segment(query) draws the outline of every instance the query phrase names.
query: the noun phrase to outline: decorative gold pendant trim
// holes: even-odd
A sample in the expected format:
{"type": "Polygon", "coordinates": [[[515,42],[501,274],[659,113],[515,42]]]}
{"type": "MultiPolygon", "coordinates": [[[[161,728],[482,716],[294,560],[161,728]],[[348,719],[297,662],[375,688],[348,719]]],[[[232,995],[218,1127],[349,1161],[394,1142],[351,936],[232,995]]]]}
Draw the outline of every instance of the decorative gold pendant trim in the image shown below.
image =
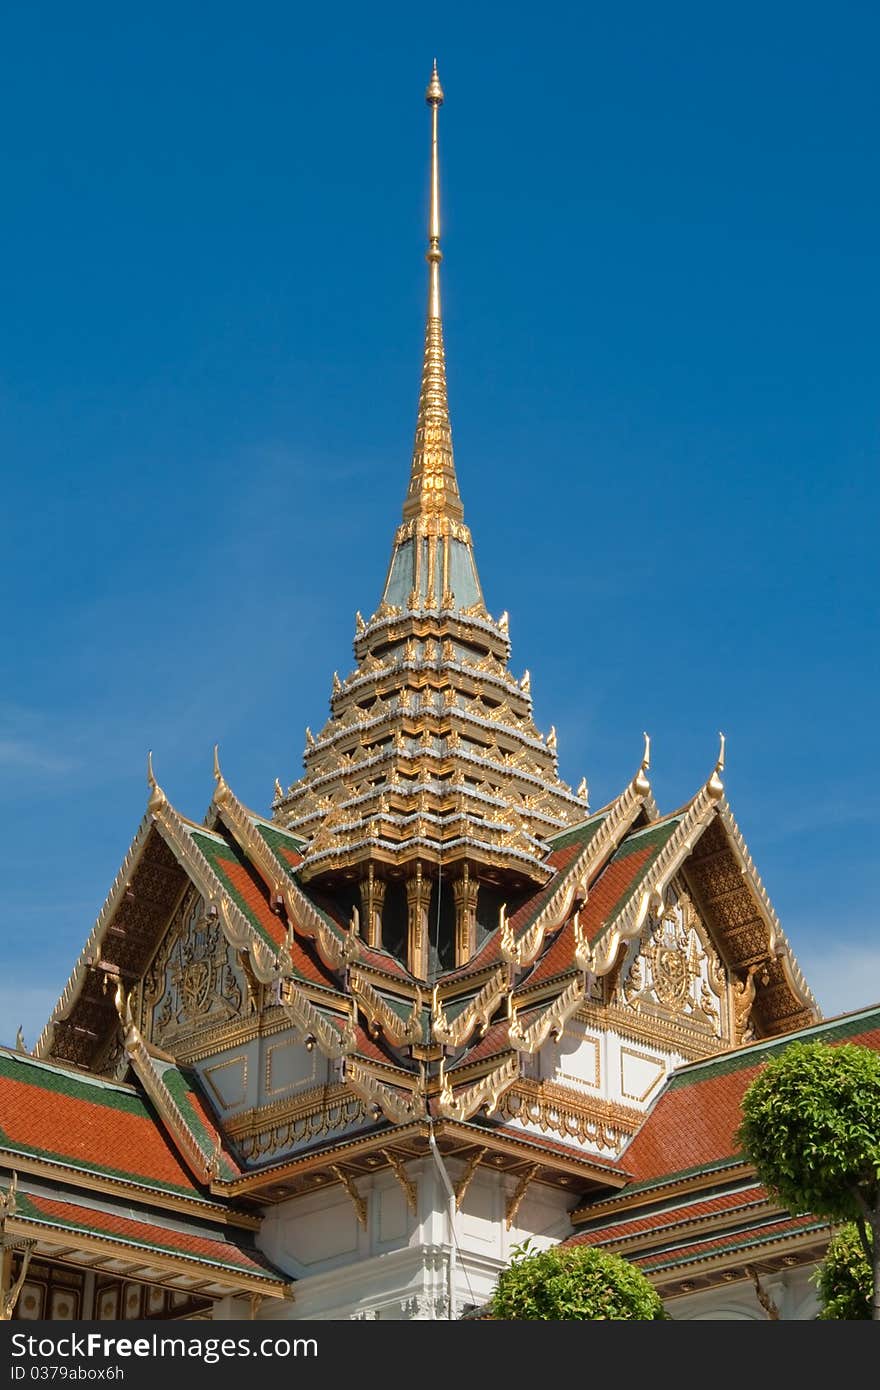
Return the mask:
{"type": "Polygon", "coordinates": [[[460,1210],[465,1198],[466,1194],[478,1167],[488,1151],[488,1147],[481,1147],[474,1151],[468,1160],[466,1168],[455,1185],[455,1198],[456,1210],[460,1210]]]}
{"type": "Polygon", "coordinates": [[[337,1164],[333,1164],[329,1167],[347,1193],[353,1205],[358,1222],[365,1231],[367,1227],[367,1200],[360,1195],[353,1179],[348,1173],[337,1164]]]}
{"type": "Polygon", "coordinates": [[[509,1198],[506,1205],[505,1217],[506,1229],[510,1230],[517,1216],[523,1200],[530,1185],[539,1172],[542,1165],[535,1163],[529,1167],[521,1177],[514,1191],[509,1198]]]}
{"type": "Polygon", "coordinates": [[[417,1211],[417,1185],[409,1179],[403,1160],[391,1150],[382,1148],[381,1152],[391,1168],[406,1197],[408,1205],[414,1215],[417,1211]]]}

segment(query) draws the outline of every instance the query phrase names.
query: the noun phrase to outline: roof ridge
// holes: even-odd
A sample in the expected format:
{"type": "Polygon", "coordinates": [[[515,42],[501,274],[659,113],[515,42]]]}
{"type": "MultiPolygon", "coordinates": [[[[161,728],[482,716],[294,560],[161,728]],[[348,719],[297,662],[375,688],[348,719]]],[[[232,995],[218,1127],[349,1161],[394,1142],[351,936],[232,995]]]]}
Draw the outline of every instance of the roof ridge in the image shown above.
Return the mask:
{"type": "Polygon", "coordinates": [[[814,1023],[788,1033],[762,1039],[721,1052],[709,1057],[686,1063],[675,1069],[668,1078],[667,1088],[679,1077],[690,1076],[708,1067],[734,1063],[741,1058],[745,1064],[758,1053],[779,1047],[787,1046],[807,1034],[813,1035],[835,1031],[862,1018],[877,1017],[880,1024],[880,1001],[865,1008],[814,1023]]]}
{"type": "Polygon", "coordinates": [[[124,1094],[140,1096],[138,1088],[130,1084],[109,1079],[72,1064],[54,1059],[51,1060],[28,1053],[23,1053],[14,1048],[0,1044],[0,1054],[5,1055],[17,1063],[33,1066],[39,1069],[72,1076],[87,1085],[91,1085],[104,1090],[117,1091],[124,1094]]]}
{"type": "Polygon", "coordinates": [[[683,809],[668,814],[626,833],[618,845],[618,852],[626,844],[639,837],[677,821],[681,820],[684,813],[683,809]]]}

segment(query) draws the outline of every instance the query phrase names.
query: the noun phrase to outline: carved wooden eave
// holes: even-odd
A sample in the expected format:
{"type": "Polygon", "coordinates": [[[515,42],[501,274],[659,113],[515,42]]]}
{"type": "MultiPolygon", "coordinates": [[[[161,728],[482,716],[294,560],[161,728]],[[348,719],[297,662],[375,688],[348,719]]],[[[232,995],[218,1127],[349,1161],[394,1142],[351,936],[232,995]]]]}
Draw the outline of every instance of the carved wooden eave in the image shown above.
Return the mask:
{"type": "Polygon", "coordinates": [[[591,883],[637,818],[650,794],[650,785],[643,766],[620,796],[609,806],[599,829],[560,877],[559,885],[534,921],[520,937],[515,939],[508,922],[501,921],[503,959],[520,966],[532,963],[540,951],[547,934],[557,929],[567,918],[577,895],[585,900],[591,883]]]}
{"type": "Polygon", "coordinates": [[[380,1029],[388,1042],[396,1046],[423,1042],[422,1015],[422,998],[420,990],[416,988],[411,1011],[407,1018],[401,1018],[374,987],[363,972],[353,966],[348,977],[348,987],[367,1021],[371,1034],[376,1037],[380,1029]]]}
{"type": "Polygon", "coordinates": [[[255,1294],[262,1298],[294,1299],[293,1285],[280,1278],[256,1277],[243,1270],[233,1270],[182,1254],[173,1254],[119,1237],[108,1236],[85,1230],[78,1226],[53,1225],[22,1214],[15,1214],[7,1220],[7,1240],[10,1245],[33,1242],[37,1259],[54,1258],[66,1260],[72,1250],[81,1257],[73,1262],[81,1268],[111,1268],[122,1278],[138,1278],[147,1266],[151,1272],[151,1283],[180,1291],[179,1279],[184,1276],[195,1294],[204,1290],[210,1298],[222,1293],[255,1294]],[[192,1285],[193,1280],[198,1281],[198,1289],[192,1285]]]}
{"type": "Polygon", "coordinates": [[[188,886],[188,878],[148,814],[142,820],[72,972],[34,1048],[33,1055],[44,1059],[54,1055],[78,1065],[89,1065],[93,1051],[117,1024],[112,986],[121,977],[127,984],[140,976],[154,950],[156,935],[173,913],[188,886]],[[70,1028],[81,1036],[84,1050],[75,1049],[75,1056],[65,1044],[71,1041],[70,1028]]]}
{"type": "Polygon", "coordinates": [[[254,825],[254,816],[238,800],[217,769],[213,805],[223,823],[258,871],[275,898],[283,903],[287,919],[294,931],[313,941],[324,964],[332,970],[341,970],[360,954],[360,942],[349,933],[342,933],[321,914],[291,875],[284,870],[254,825]]]}
{"type": "Polygon", "coordinates": [[[428,1124],[425,1116],[399,1124],[384,1125],[367,1132],[361,1132],[349,1138],[338,1139],[262,1167],[246,1171],[223,1187],[229,1198],[258,1197],[261,1202],[273,1202],[284,1199],[296,1192],[316,1190],[309,1184],[317,1178],[323,1182],[331,1174],[333,1165],[346,1165],[346,1171],[353,1172],[363,1163],[362,1176],[373,1175],[380,1166],[371,1161],[392,1146],[406,1160],[427,1152],[428,1124]]]}
{"type": "Polygon", "coordinates": [[[152,826],[151,817],[146,813],[139,826],[68,980],[48,1020],[33,1049],[33,1056],[45,1058],[51,1055],[55,1024],[67,1018],[77,1000],[88,973],[94,962],[100,958],[104,938],[144,851],[152,826]]]}
{"type": "Polygon", "coordinates": [[[570,1144],[548,1149],[542,1138],[522,1129],[515,1131],[508,1125],[502,1128],[472,1119],[468,1121],[442,1119],[436,1122],[434,1130],[441,1151],[446,1153],[453,1143],[477,1146],[480,1152],[479,1163],[496,1171],[522,1172],[522,1163],[539,1159],[553,1186],[570,1186],[572,1192],[596,1184],[599,1188],[619,1190],[632,1179],[623,1170],[596,1159],[596,1155],[570,1144]],[[497,1160],[503,1156],[507,1165],[503,1170],[497,1160]],[[489,1153],[495,1161],[490,1164],[489,1153]]]}
{"type": "Polygon", "coordinates": [[[494,1012],[510,991],[510,975],[507,965],[496,969],[476,995],[454,1019],[451,1023],[447,1019],[438,991],[435,991],[432,1007],[431,1024],[432,1037],[439,1042],[455,1048],[465,1045],[477,1027],[482,1037],[487,1032],[494,1012]]]}
{"type": "Polygon", "coordinates": [[[467,1120],[483,1107],[487,1115],[491,1115],[495,1110],[503,1093],[520,1076],[520,1063],[518,1054],[512,1053],[488,1073],[470,1086],[453,1093],[448,1074],[444,1076],[442,1089],[437,1102],[437,1112],[440,1117],[462,1121],[467,1120]]]}
{"type": "Polygon", "coordinates": [[[767,951],[780,962],[788,985],[795,1000],[818,1023],[822,1016],[817,1002],[798,964],[736,821],[725,796],[718,805],[719,819],[727,833],[733,853],[740,865],[742,874],[767,929],[767,951]]]}
{"type": "Polygon", "coordinates": [[[240,1175],[223,1187],[227,1197],[257,1197],[261,1203],[275,1203],[293,1196],[318,1190],[330,1179],[339,1181],[332,1172],[333,1164],[340,1167],[357,1181],[362,1177],[373,1177],[381,1165],[390,1167],[388,1154],[392,1152],[405,1164],[428,1155],[430,1134],[434,1134],[444,1157],[467,1161],[477,1150],[483,1157],[492,1154],[492,1172],[520,1173],[524,1161],[542,1163],[542,1181],[569,1187],[572,1194],[592,1185],[619,1188],[628,1180],[628,1174],[573,1144],[549,1143],[541,1137],[508,1125],[483,1124],[477,1119],[462,1121],[437,1116],[431,1121],[425,1112],[420,1117],[344,1137],[240,1175]]]}

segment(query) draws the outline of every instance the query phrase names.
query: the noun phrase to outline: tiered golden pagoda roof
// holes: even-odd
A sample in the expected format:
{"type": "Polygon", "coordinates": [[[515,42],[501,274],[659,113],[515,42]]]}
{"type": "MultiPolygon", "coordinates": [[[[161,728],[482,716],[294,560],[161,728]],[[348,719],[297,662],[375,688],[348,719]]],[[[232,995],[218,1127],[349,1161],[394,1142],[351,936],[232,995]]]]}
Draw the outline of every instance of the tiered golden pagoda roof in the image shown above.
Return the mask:
{"type": "MultiPolygon", "coordinates": [[[[35,1051],[46,1067],[135,1079],[180,1161],[161,1171],[180,1187],[181,1164],[204,1202],[269,1204],[341,1183],[364,1226],[376,1170],[388,1165],[416,1210],[415,1163],[436,1148],[458,1162],[457,1205],[480,1164],[508,1175],[507,1226],[532,1182],[599,1197],[615,1217],[651,1178],[715,1161],[725,1148],[697,1152],[706,1127],[699,1109],[669,1099],[639,1148],[647,1095],[631,1094],[612,1095],[616,1082],[583,1081],[563,1068],[563,1039],[618,1035],[636,1060],[703,1059],[816,1024],[820,1015],[734,819],[723,788],[724,739],[709,777],[683,807],[661,816],[648,779],[650,746],[616,798],[590,813],[584,783],[575,794],[558,776],[555,732],[542,736],[533,721],[529,678],[511,675],[507,616],[493,619],[485,608],[456,478],[446,389],[440,295],[437,117],[443,95],[435,69],[427,92],[432,128],[429,294],[424,365],[409,487],[380,605],[367,623],[358,614],[353,672],[333,679],[330,720],[316,737],[307,731],[304,777],[285,792],[277,785],[272,820],[240,803],[215,760],[213,797],[203,824],[180,815],[158,784],[149,761],[147,812],[35,1051]],[[266,1051],[265,1093],[215,1123],[202,1099],[201,1062],[252,1045],[266,1051]],[[265,1102],[273,1047],[316,1051],[315,1085],[265,1102]],[[608,1194],[630,1185],[619,1206],[608,1194]]],[[[220,1252],[242,1287],[282,1293],[283,1284],[237,1248],[220,1252]]],[[[168,1148],[164,1137],[123,1180],[144,1184],[168,1148]]],[[[119,1087],[100,1106],[141,1110],[119,1087]]],[[[51,1161],[68,1161],[60,1130],[51,1161]]],[[[603,1206],[582,1211],[588,1223],[605,1219],[603,1206]]],[[[714,1073],[726,1084],[728,1059],[714,1073]]],[[[73,1083],[51,1081],[52,1095],[73,1083]]]]}
{"type": "Polygon", "coordinates": [[[304,776],[274,801],[275,821],[304,840],[303,880],[332,876],[347,871],[393,874],[420,860],[428,873],[450,866],[502,879],[515,889],[547,881],[548,839],[587,816],[585,781],[578,796],[558,776],[555,730],[543,735],[534,724],[528,672],[519,681],[508,669],[510,650],[507,614],[493,620],[486,610],[455,471],[447,391],[440,293],[440,240],[437,124],[443,95],[435,67],[427,93],[432,131],[428,306],[423,367],[409,485],[380,605],[368,623],[358,615],[354,649],[357,666],[344,680],[334,675],[330,719],[316,738],[307,730],[304,776]]]}

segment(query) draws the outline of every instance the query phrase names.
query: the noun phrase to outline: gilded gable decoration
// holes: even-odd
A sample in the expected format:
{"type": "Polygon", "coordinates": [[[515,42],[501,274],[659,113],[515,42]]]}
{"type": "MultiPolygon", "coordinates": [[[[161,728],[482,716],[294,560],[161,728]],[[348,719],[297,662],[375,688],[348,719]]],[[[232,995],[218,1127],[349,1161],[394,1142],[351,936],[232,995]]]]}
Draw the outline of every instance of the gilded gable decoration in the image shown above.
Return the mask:
{"type": "Polygon", "coordinates": [[[144,979],[142,1005],[147,1021],[148,1035],[153,1041],[168,1046],[208,1025],[212,1026],[240,1015],[254,996],[235,954],[224,936],[217,912],[208,911],[200,895],[193,889],[178,909],[163,942],[144,979]]]}
{"type": "Polygon", "coordinates": [[[637,942],[631,945],[620,975],[617,996],[632,1010],[678,1021],[719,1038],[730,1034],[726,1014],[726,971],[690,898],[685,891],[667,890],[662,907],[647,916],[637,942]]]}

